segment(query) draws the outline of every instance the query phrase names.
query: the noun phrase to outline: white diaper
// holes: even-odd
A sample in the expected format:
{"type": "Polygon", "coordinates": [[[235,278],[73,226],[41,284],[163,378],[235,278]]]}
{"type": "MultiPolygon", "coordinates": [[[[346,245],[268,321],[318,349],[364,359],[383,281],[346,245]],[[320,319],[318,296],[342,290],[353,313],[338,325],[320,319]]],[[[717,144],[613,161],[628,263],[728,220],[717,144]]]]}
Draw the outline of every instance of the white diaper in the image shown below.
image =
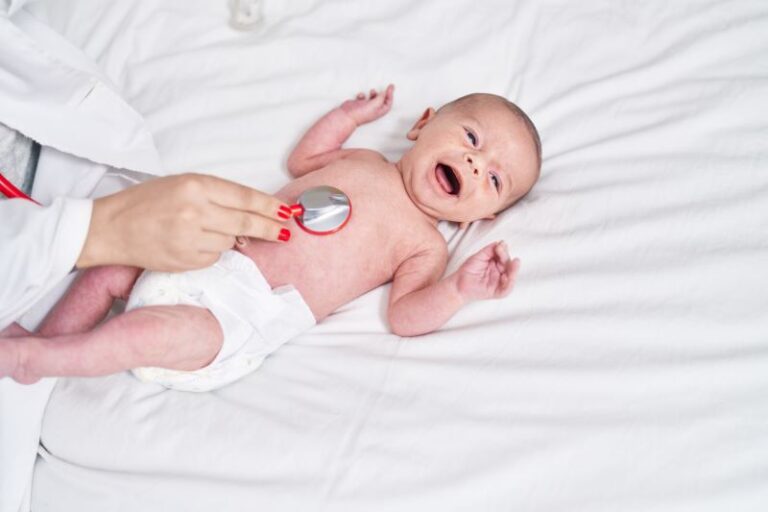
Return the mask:
{"type": "Polygon", "coordinates": [[[313,326],[317,321],[297,290],[291,286],[283,286],[272,290],[254,262],[237,251],[226,251],[214,265],[200,270],[178,273],[144,272],[134,286],[126,306],[126,311],[144,306],[163,305],[193,305],[209,309],[221,326],[224,336],[222,348],[212,363],[204,368],[189,372],[150,367],[133,369],[133,373],[142,381],[158,383],[169,388],[187,391],[208,391],[226,385],[257,369],[266,357],[284,343],[313,326]]]}

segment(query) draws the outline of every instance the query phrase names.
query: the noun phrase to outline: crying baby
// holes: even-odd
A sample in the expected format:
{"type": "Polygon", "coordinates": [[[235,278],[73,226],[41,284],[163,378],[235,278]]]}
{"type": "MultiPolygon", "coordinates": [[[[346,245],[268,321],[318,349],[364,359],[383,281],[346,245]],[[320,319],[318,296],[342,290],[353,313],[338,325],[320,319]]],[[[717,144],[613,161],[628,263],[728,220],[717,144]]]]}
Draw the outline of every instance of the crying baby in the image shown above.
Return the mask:
{"type": "Polygon", "coordinates": [[[285,244],[249,239],[226,252],[210,268],[180,273],[145,272],[126,266],[97,267],[83,272],[47,317],[36,335],[21,335],[0,340],[0,377],[7,376],[26,384],[45,376],[99,376],[130,369],[142,380],[186,391],[205,391],[224,386],[255,370],[269,353],[323,319],[338,308],[374,288],[392,281],[386,318],[393,334],[413,337],[439,329],[459,308],[472,301],[504,297],[511,291],[520,262],[510,257],[504,241],[491,243],[467,259],[454,273],[444,276],[448,255],[446,243],[436,226],[442,220],[464,223],[491,218],[523,197],[538,179],[541,163],[541,143],[534,124],[522,110],[503,97],[489,94],[468,94],[437,109],[427,108],[406,135],[414,144],[394,163],[372,150],[341,147],[357,127],[380,118],[392,108],[394,88],[361,94],[328,112],[309,129],[288,158],[288,169],[295,179],[274,195],[292,205],[306,189],[325,185],[344,191],[355,210],[344,228],[326,237],[297,229],[285,244]],[[127,298],[126,312],[103,321],[114,299],[127,298]]]}

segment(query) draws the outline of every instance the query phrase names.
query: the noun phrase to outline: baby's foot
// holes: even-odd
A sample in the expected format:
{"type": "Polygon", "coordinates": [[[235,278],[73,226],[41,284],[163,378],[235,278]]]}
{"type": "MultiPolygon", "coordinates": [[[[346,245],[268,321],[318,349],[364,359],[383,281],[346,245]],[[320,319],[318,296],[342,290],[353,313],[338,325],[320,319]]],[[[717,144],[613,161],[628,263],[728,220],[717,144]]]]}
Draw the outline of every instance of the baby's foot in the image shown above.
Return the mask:
{"type": "Polygon", "coordinates": [[[11,338],[0,340],[0,378],[9,377],[21,384],[31,384],[37,382],[40,378],[27,370],[25,362],[25,352],[23,349],[24,340],[20,338],[11,338]]]}

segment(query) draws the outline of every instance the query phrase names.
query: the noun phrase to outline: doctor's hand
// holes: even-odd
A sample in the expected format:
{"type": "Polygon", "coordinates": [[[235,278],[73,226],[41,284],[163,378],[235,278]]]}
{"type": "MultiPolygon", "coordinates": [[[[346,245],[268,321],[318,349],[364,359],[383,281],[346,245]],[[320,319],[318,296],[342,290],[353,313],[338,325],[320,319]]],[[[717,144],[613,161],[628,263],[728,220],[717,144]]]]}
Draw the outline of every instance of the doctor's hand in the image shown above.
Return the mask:
{"type": "Polygon", "coordinates": [[[215,263],[221,252],[232,248],[236,236],[246,236],[273,241],[284,240],[290,235],[280,222],[290,217],[288,206],[276,198],[245,186],[212,176],[193,174],[184,174],[151,180],[112,195],[95,200],[88,235],[76,266],[80,268],[109,264],[123,264],[159,271],[180,271],[199,268],[215,263]]]}

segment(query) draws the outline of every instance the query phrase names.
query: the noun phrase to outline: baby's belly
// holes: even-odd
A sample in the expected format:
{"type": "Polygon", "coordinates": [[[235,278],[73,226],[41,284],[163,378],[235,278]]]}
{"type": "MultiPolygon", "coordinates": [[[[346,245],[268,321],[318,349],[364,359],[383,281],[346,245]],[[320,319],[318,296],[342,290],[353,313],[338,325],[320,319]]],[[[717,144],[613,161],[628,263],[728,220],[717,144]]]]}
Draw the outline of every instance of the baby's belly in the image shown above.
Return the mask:
{"type": "Polygon", "coordinates": [[[390,280],[395,270],[393,254],[387,254],[387,244],[381,244],[383,240],[356,236],[351,221],[349,225],[339,232],[331,235],[321,236],[307,234],[295,225],[291,226],[292,238],[288,243],[277,243],[252,240],[240,251],[253,259],[269,283],[273,288],[284,285],[292,285],[299,291],[316,318],[320,320],[341,306],[370,290],[390,280]]]}

